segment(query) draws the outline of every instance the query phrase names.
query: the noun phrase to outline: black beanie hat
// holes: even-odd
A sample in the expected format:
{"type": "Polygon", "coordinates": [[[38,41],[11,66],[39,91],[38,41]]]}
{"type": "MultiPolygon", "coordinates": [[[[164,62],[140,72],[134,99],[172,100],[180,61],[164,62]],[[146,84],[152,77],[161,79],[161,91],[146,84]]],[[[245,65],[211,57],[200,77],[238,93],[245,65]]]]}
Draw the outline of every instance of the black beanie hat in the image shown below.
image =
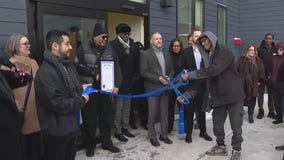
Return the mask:
{"type": "Polygon", "coordinates": [[[116,29],[116,34],[123,33],[131,32],[131,29],[129,25],[124,23],[119,23],[121,24],[117,25],[115,29],[116,29]]]}
{"type": "Polygon", "coordinates": [[[102,26],[100,23],[96,23],[94,27],[93,33],[93,37],[95,37],[102,34],[106,33],[106,31],[102,26]]]}

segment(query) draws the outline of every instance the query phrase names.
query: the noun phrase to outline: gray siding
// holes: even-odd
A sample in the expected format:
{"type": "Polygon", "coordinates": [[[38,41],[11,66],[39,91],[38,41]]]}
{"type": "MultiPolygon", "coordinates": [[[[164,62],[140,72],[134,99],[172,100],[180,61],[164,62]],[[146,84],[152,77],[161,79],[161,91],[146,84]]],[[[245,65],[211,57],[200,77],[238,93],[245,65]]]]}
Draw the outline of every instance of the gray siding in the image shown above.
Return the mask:
{"type": "Polygon", "coordinates": [[[5,42],[6,42],[8,36],[13,33],[22,33],[27,34],[26,12],[26,1],[24,0],[1,0],[0,3],[0,24],[1,28],[0,33],[0,51],[3,51],[5,46],[5,42]]]}
{"type": "Polygon", "coordinates": [[[163,8],[160,5],[160,0],[151,0],[150,3],[150,33],[148,34],[151,34],[156,31],[161,32],[161,33],[163,37],[163,46],[164,48],[168,48],[169,45],[171,40],[174,38],[176,38],[176,25],[177,21],[176,16],[176,0],[172,0],[173,7],[163,8]]]}
{"type": "Polygon", "coordinates": [[[204,30],[209,30],[216,34],[217,36],[217,5],[220,4],[226,7],[227,9],[227,46],[232,49],[233,53],[237,58],[240,53],[240,46],[234,46],[233,43],[233,38],[236,37],[240,37],[239,28],[239,1],[233,0],[211,0],[209,1],[205,1],[204,12],[205,10],[204,21],[204,30]]]}
{"type": "Polygon", "coordinates": [[[259,46],[264,37],[265,33],[271,33],[275,34],[275,42],[284,41],[284,10],[283,12],[284,1],[282,0],[246,0],[241,0],[240,5],[240,32],[243,39],[243,47],[250,43],[259,46]]]}

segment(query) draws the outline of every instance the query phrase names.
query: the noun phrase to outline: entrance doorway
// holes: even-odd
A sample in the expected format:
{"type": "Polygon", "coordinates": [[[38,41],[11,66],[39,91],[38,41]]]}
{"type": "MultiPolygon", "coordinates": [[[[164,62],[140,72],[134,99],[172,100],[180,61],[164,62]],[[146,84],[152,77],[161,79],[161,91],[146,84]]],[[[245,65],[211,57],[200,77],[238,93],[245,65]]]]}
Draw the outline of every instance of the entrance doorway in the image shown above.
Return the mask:
{"type": "Polygon", "coordinates": [[[143,16],[139,16],[123,14],[111,12],[108,12],[107,14],[108,22],[107,27],[108,28],[109,40],[110,40],[114,39],[116,37],[115,28],[119,23],[124,23],[128,24],[131,28],[132,29],[131,34],[131,38],[133,38],[135,42],[136,41],[140,41],[144,46],[144,38],[145,40],[144,33],[144,18],[143,16]]]}

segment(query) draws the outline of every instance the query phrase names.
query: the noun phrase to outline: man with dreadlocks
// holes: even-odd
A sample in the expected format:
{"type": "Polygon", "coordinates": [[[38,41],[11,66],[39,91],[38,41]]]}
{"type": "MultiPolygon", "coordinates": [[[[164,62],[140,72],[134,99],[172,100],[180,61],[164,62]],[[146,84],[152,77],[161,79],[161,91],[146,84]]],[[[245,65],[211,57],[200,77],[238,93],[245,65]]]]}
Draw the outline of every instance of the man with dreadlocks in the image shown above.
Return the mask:
{"type": "Polygon", "coordinates": [[[263,61],[257,56],[257,51],[255,46],[251,44],[250,44],[245,47],[244,54],[244,56],[240,57],[236,63],[237,71],[239,72],[242,79],[245,94],[244,105],[248,107],[248,120],[249,124],[254,122],[253,116],[254,110],[256,103],[256,97],[258,96],[259,90],[259,86],[264,79],[265,73],[263,61]]]}

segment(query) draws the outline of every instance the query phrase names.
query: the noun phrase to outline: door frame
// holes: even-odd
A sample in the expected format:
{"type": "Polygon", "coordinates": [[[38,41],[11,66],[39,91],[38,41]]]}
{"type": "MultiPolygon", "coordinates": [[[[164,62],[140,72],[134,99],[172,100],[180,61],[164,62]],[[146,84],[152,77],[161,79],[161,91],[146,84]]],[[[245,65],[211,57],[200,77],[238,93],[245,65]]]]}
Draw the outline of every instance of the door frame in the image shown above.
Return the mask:
{"type": "Polygon", "coordinates": [[[43,58],[43,53],[45,49],[45,45],[44,43],[45,41],[43,16],[46,14],[75,17],[80,17],[98,19],[103,19],[105,24],[103,25],[107,27],[107,16],[106,12],[96,10],[92,9],[82,8],[70,6],[57,5],[48,3],[37,3],[36,8],[37,11],[35,19],[36,19],[35,25],[37,29],[35,31],[35,36],[37,48],[35,53],[38,55],[36,55],[32,56],[37,58],[36,60],[40,63],[42,62],[43,58]]]}

